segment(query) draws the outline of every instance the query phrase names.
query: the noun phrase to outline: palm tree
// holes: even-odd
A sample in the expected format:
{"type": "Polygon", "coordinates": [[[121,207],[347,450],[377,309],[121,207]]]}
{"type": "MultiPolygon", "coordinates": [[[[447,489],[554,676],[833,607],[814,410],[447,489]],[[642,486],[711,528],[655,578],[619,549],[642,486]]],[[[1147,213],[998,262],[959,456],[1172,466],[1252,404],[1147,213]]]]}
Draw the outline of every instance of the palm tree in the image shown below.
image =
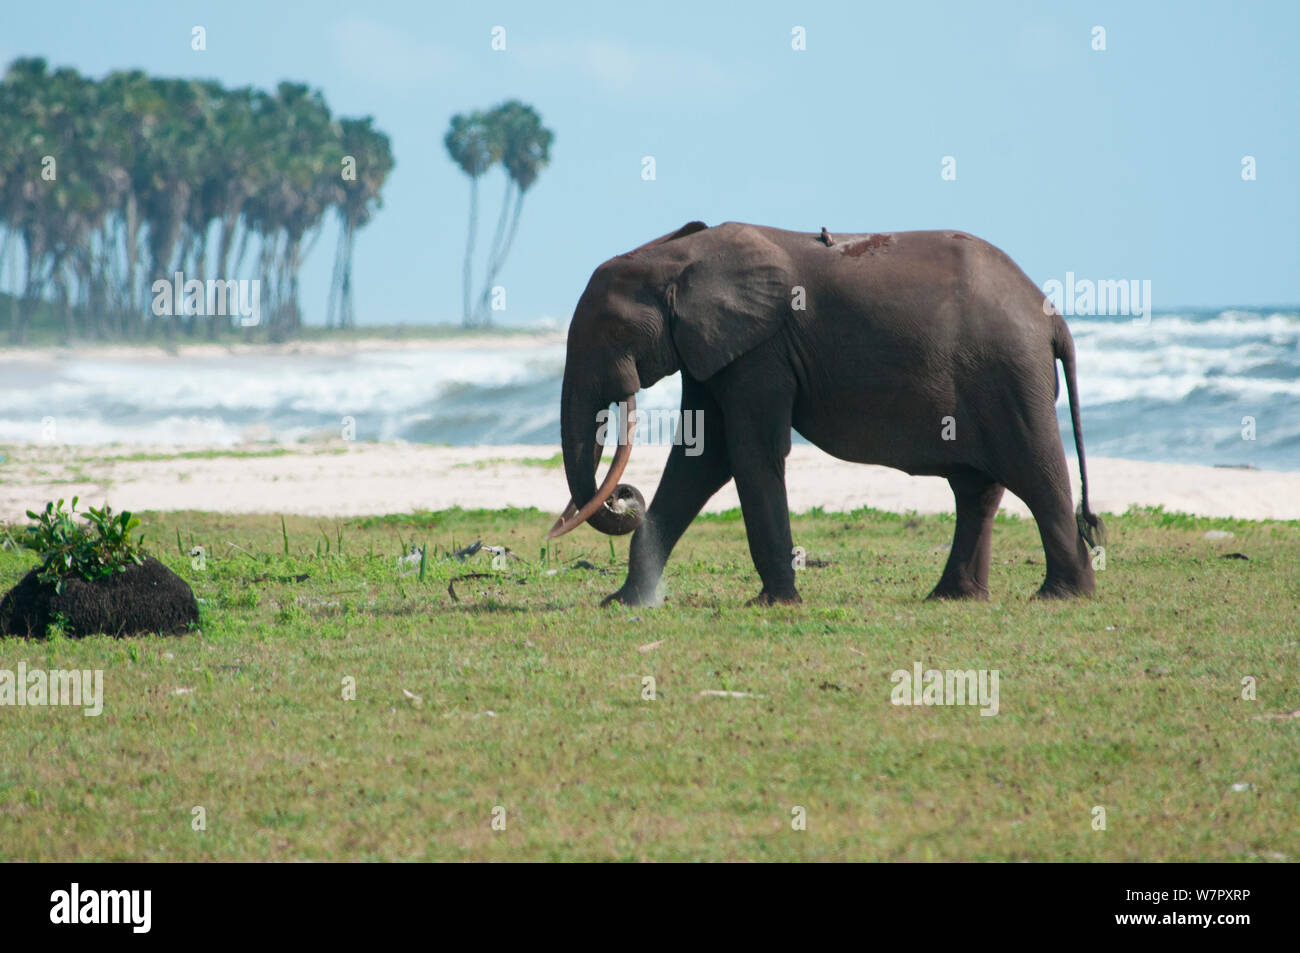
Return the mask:
{"type": "Polygon", "coordinates": [[[471,186],[468,231],[463,273],[463,325],[469,327],[475,322],[471,308],[472,288],[472,265],[477,226],[478,208],[478,179],[501,158],[503,147],[497,128],[482,111],[476,111],[467,116],[458,114],[452,117],[449,129],[444,138],[444,143],[452,159],[470,179],[471,186]]]}
{"type": "MultiPolygon", "coordinates": [[[[10,66],[0,86],[0,229],[4,230],[0,243],[0,282],[10,270],[17,244],[21,240],[27,207],[24,184],[31,174],[26,143],[28,124],[20,111],[23,100],[24,73],[31,67],[20,59],[10,66]]],[[[17,294],[10,294],[10,337],[15,343],[20,339],[20,312],[17,294]]],[[[44,72],[44,64],[41,60],[40,73],[44,72]]]]}
{"type": "Polygon", "coordinates": [[[350,327],[354,322],[352,295],[352,258],[356,231],[368,223],[377,209],[381,207],[380,190],[394,164],[388,137],[372,128],[372,117],[357,120],[340,120],[342,155],[354,157],[356,178],[342,180],[342,199],[336,207],[340,225],[333,280],[327,313],[327,326],[332,326],[336,311],[340,327],[350,327]]]}
{"type": "Polygon", "coordinates": [[[57,177],[47,185],[38,213],[44,220],[47,239],[45,282],[54,288],[65,335],[70,339],[77,335],[72,306],[73,285],[80,285],[83,307],[94,283],[93,239],[106,215],[105,190],[99,177],[96,85],[70,69],[60,69],[51,76],[45,89],[49,104],[46,114],[46,132],[51,153],[60,159],[57,177]]]}
{"type": "Polygon", "coordinates": [[[515,238],[525,195],[535,182],[540,172],[549,162],[549,153],[554,133],[542,126],[540,117],[534,109],[516,100],[511,100],[493,109],[489,119],[496,137],[502,144],[502,162],[507,174],[507,185],[487,266],[483,289],[476,316],[477,323],[490,324],[489,300],[496,277],[503,265],[515,238]]]}
{"type": "Polygon", "coordinates": [[[139,281],[139,271],[144,224],[137,185],[145,176],[147,138],[156,126],[161,109],[156,90],[145,73],[137,70],[110,73],[102,83],[101,115],[104,121],[105,134],[102,139],[105,174],[114,183],[118,200],[114,216],[118,243],[121,253],[113,309],[120,318],[117,329],[128,336],[134,335],[142,325],[142,311],[140,304],[145,296],[139,281]]]}
{"type": "MultiPolygon", "coordinates": [[[[246,202],[262,185],[261,177],[265,171],[264,149],[260,149],[254,117],[255,92],[249,86],[223,93],[218,104],[213,123],[213,163],[207,199],[220,225],[215,274],[220,281],[232,277],[229,268],[236,230],[246,202]]],[[[215,338],[227,319],[214,314],[209,323],[209,336],[215,338]]]]}
{"type": "Polygon", "coordinates": [[[297,303],[298,277],[302,259],[318,239],[325,212],[342,201],[342,188],[335,161],[339,153],[340,127],[332,118],[321,94],[299,84],[281,83],[276,91],[281,114],[287,124],[283,170],[285,187],[277,193],[282,202],[276,210],[285,237],[277,282],[278,303],[273,315],[271,332],[274,339],[298,330],[301,324],[301,313],[297,303]],[[311,236],[305,250],[303,242],[310,232],[311,236]]]}
{"type": "Polygon", "coordinates": [[[18,305],[16,296],[11,305],[11,340],[19,344],[25,339],[26,325],[41,288],[39,270],[48,248],[48,224],[42,214],[42,203],[41,156],[48,154],[47,109],[46,91],[50,80],[46,60],[39,58],[23,58],[14,61],[6,72],[0,104],[0,113],[9,117],[15,133],[12,168],[6,176],[3,190],[4,214],[9,229],[16,233],[23,247],[22,303],[18,305]]]}
{"type": "MultiPolygon", "coordinates": [[[[146,116],[144,148],[133,185],[138,196],[141,212],[148,229],[147,244],[150,255],[150,269],[145,282],[151,286],[157,279],[171,279],[178,249],[182,249],[183,230],[198,177],[199,161],[204,145],[196,136],[200,114],[200,95],[198,84],[192,81],[155,79],[150,82],[155,95],[153,116],[146,116]]],[[[166,320],[162,327],[169,338],[175,334],[176,320],[166,320]]]]}
{"type": "Polygon", "coordinates": [[[16,116],[10,114],[4,101],[5,87],[0,84],[0,285],[2,285],[10,263],[17,227],[12,217],[17,206],[14,196],[18,193],[13,184],[17,181],[21,164],[21,152],[18,146],[19,126],[16,116]]]}

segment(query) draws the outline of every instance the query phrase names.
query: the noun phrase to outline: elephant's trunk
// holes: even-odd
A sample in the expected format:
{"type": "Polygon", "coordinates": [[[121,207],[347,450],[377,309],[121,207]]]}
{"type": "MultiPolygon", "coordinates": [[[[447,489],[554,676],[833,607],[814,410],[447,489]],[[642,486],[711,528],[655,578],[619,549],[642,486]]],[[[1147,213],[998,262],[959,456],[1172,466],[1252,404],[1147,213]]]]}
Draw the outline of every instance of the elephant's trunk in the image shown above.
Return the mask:
{"type": "Polygon", "coordinates": [[[620,421],[621,430],[613,462],[598,490],[595,485],[595,472],[604,446],[597,438],[598,401],[581,399],[575,392],[576,386],[567,373],[562,396],[561,431],[564,467],[571,494],[570,502],[547,535],[548,540],[563,535],[585,522],[606,535],[622,535],[635,529],[643,522],[645,510],[644,499],[635,487],[618,484],[630,458],[632,435],[631,423],[635,413],[635,395],[627,399],[627,412],[620,421]]]}

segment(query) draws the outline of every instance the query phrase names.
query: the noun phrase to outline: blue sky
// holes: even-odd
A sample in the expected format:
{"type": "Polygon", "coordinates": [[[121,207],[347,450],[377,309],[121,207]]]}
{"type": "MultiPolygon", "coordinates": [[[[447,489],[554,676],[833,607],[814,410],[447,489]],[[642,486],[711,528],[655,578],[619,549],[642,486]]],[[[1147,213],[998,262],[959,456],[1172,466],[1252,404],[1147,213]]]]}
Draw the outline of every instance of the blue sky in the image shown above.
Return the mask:
{"type": "MultiPolygon", "coordinates": [[[[441,145],[450,115],[517,96],[536,107],[555,134],[552,162],[528,197],[516,246],[504,271],[509,323],[568,318],[590,272],[601,261],[693,219],[747,221],[801,230],[874,231],[951,227],[972,231],[1005,249],[1039,283],[1064,276],[1151,279],[1155,307],[1295,304],[1300,292],[1300,2],[1033,2],[652,4],[371,2],[83,1],[66,6],[6,3],[0,15],[0,61],[33,54],[96,76],[119,67],[266,87],[288,78],[321,88],[337,115],[372,115],[392,139],[397,166],[384,191],[385,207],[358,238],[354,284],[361,323],[457,322],[469,186],[441,145]],[[190,50],[193,25],[207,30],[207,51],[190,50]],[[506,27],[506,51],[492,52],[490,30],[506,27]],[[956,157],[956,181],[940,179],[943,156],[956,157]],[[1241,161],[1254,155],[1258,179],[1242,181],[1241,161]],[[641,159],[655,156],[657,180],[642,180],[641,159]],[[790,48],[795,25],[806,28],[806,51],[790,48]],[[1106,51],[1091,49],[1094,26],[1106,28],[1106,51]]],[[[309,321],[322,321],[335,235],[327,229],[303,271],[303,302],[309,321]]],[[[496,171],[484,181],[481,233],[490,233],[505,179],[496,171]]]]}

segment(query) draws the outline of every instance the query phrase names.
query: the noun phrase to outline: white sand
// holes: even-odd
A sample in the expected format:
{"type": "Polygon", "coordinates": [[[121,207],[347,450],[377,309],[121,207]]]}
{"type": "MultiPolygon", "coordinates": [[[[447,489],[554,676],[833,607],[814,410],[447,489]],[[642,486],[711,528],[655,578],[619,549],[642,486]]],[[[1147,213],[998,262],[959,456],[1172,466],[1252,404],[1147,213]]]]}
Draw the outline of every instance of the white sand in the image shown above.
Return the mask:
{"type": "MultiPolygon", "coordinates": [[[[28,445],[9,448],[0,464],[0,520],[13,521],[50,499],[81,496],[83,506],[107,501],[117,510],[206,510],[233,513],[285,513],[327,517],[400,513],[416,509],[529,507],[557,513],[569,499],[562,469],[517,462],[551,458],[559,447],[518,446],[453,448],[401,443],[335,443],[281,446],[288,453],[277,456],[187,458],[135,461],[109,459],[142,453],[139,447],[59,447],[28,445]]],[[[1300,519],[1300,473],[1244,470],[1095,458],[1089,460],[1093,508],[1099,512],[1122,512],[1132,505],[1154,505],[1199,515],[1256,519],[1300,519]]],[[[896,511],[951,512],[954,503],[946,481],[839,461],[812,447],[795,445],[786,465],[790,509],[844,511],[864,506],[896,511]]],[[[625,478],[651,499],[668,451],[667,447],[637,446],[625,478]]],[[[717,512],[740,505],[731,483],[712,499],[706,509],[717,512]]],[[[1009,513],[1028,515],[1023,504],[1008,493],[1003,508],[1009,513]]],[[[239,448],[239,452],[264,453],[276,447],[261,444],[239,448]]],[[[1077,469],[1071,458],[1076,503],[1078,495],[1077,469]]],[[[177,454],[175,448],[154,448],[146,452],[177,454]]]]}

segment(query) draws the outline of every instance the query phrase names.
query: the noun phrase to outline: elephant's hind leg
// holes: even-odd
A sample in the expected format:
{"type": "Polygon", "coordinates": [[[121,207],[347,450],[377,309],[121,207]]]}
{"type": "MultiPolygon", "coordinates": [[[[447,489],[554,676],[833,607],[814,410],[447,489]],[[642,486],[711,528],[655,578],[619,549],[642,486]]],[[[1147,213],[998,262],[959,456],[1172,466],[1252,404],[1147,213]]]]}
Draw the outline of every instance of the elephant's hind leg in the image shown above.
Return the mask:
{"type": "Polygon", "coordinates": [[[941,579],[929,595],[928,599],[988,599],[988,577],[991,555],[991,541],[993,522],[1005,488],[984,474],[968,468],[948,477],[956,502],[956,524],[951,551],[941,579]]]}
{"type": "Polygon", "coordinates": [[[1035,598],[1068,598],[1094,594],[1095,578],[1087,548],[1078,531],[1072,505],[1069,476],[1059,443],[1045,465],[1036,473],[1027,470],[1005,480],[1007,488],[1022,499],[1029,508],[1037,524],[1046,556],[1046,577],[1035,598]]]}

